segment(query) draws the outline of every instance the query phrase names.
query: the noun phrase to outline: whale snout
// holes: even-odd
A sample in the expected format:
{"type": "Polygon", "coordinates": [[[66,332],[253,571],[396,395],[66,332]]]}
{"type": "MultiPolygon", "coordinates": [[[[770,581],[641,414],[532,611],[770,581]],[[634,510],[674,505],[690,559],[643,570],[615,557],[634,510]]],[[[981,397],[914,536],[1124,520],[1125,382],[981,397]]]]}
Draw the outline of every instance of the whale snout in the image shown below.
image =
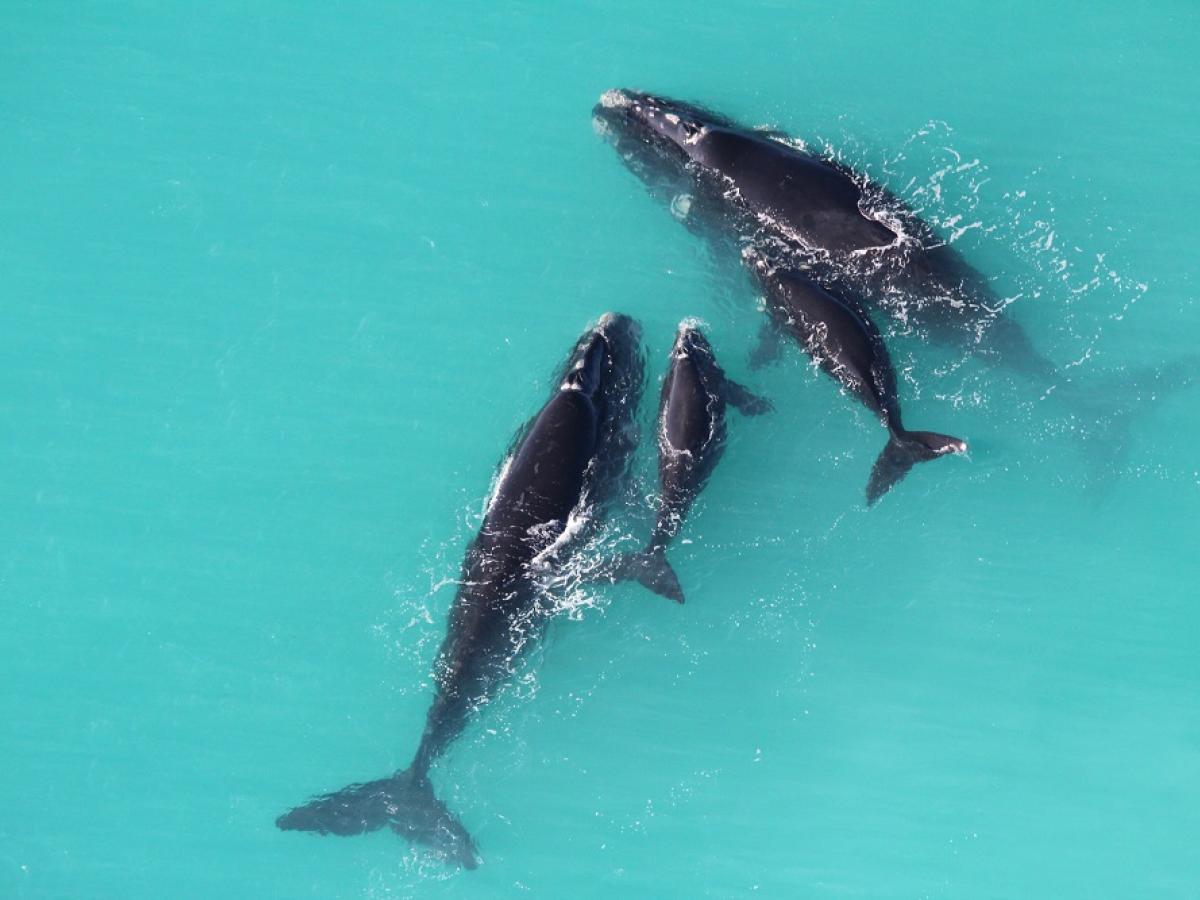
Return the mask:
{"type": "Polygon", "coordinates": [[[637,344],[641,338],[641,326],[636,320],[626,314],[615,312],[606,312],[599,320],[597,328],[609,341],[621,344],[637,344]]]}
{"type": "Polygon", "coordinates": [[[602,93],[592,111],[593,129],[598,135],[616,142],[623,136],[631,137],[643,131],[645,124],[636,107],[635,97],[631,92],[620,89],[609,89],[602,93]]]}
{"type": "Polygon", "coordinates": [[[625,133],[647,141],[677,144],[694,138],[705,124],[697,119],[684,104],[629,89],[609,89],[602,93],[593,111],[594,128],[605,133],[625,133]]]}
{"type": "Polygon", "coordinates": [[[632,99],[629,93],[620,89],[610,89],[603,92],[599,99],[599,106],[605,109],[622,109],[627,108],[632,105],[632,99]]]}
{"type": "MultiPolygon", "coordinates": [[[[656,95],[624,88],[615,88],[602,92],[592,111],[592,126],[595,133],[617,150],[625,166],[654,189],[666,189],[667,184],[678,187],[693,177],[687,167],[692,161],[704,163],[705,149],[704,140],[715,120],[712,115],[694,105],[656,95]]],[[[688,204],[686,200],[673,211],[682,219],[689,215],[688,204]]]]}
{"type": "Polygon", "coordinates": [[[695,354],[712,355],[712,348],[701,329],[704,324],[701,320],[694,317],[688,317],[679,323],[677,330],[673,353],[676,358],[690,357],[695,354]]]}
{"type": "Polygon", "coordinates": [[[619,313],[607,312],[580,339],[569,361],[559,390],[580,391],[589,395],[605,388],[605,383],[626,378],[637,368],[640,357],[641,326],[630,316],[619,313]]]}

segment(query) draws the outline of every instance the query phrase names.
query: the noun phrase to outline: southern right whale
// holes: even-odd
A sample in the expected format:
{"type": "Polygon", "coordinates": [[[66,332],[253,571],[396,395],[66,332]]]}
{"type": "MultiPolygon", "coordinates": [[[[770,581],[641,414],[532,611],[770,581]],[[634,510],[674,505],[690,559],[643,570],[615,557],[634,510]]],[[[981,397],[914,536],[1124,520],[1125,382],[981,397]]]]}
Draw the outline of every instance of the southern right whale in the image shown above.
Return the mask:
{"type": "Polygon", "coordinates": [[[655,185],[676,186],[684,179],[690,191],[688,225],[693,231],[715,233],[732,229],[743,241],[771,242],[776,256],[790,255],[799,263],[825,262],[823,274],[844,281],[841,287],[906,324],[913,324],[938,340],[964,345],[985,358],[1008,365],[1042,383],[1051,380],[1058,370],[1035,349],[1018,323],[1003,311],[1005,304],[982,275],[895,196],[840,163],[808,153],[775,134],[746,127],[697,105],[629,89],[604,92],[592,113],[599,129],[615,146],[626,165],[656,192],[655,185]],[[887,218],[871,209],[872,203],[887,206],[887,218]]]}
{"type": "Polygon", "coordinates": [[[851,300],[825,289],[801,271],[775,266],[760,249],[748,245],[744,252],[745,261],[764,289],[767,311],[776,327],[793,337],[818,366],[876,415],[888,431],[890,439],[874,464],[865,494],[870,506],[907,474],[915,463],[931,460],[947,454],[965,452],[968,446],[961,439],[937,433],[907,430],[902,421],[896,378],[882,336],[868,315],[851,300]]]}
{"type": "Polygon", "coordinates": [[[666,558],[666,549],[681,529],[687,512],[709,478],[723,452],[726,434],[725,407],[730,404],[746,415],[759,415],[772,409],[771,403],[729,378],[717,362],[710,343],[698,329],[685,320],[680,326],[670,354],[670,364],[661,392],[658,431],[660,495],[655,525],[644,551],[626,556],[618,565],[617,578],[635,578],[648,589],[683,604],[684,595],[676,574],[666,558]]]}
{"type": "Polygon", "coordinates": [[[542,632],[551,612],[538,589],[543,573],[562,568],[576,523],[602,510],[624,475],[636,440],[635,413],[643,379],[637,324],[627,316],[608,314],[578,341],[546,405],[521,431],[502,466],[478,534],[466,550],[458,590],[448,615],[447,633],[433,667],[434,694],[424,731],[409,768],[375,781],[350,785],[283,814],[275,822],[280,829],[349,836],[389,826],[393,831],[469,869],[477,866],[476,844],[457,818],[434,795],[428,770],[506,679],[520,655],[542,632]]]}
{"type": "Polygon", "coordinates": [[[1194,355],[1162,366],[1128,367],[1101,381],[1080,379],[1082,372],[1058,367],[1037,349],[985,277],[915,212],[880,185],[836,160],[810,153],[777,132],[749,128],[702,106],[633,90],[607,90],[593,109],[593,127],[613,146],[624,165],[694,233],[705,239],[715,260],[738,272],[737,257],[745,243],[755,244],[783,265],[804,268],[825,288],[860,305],[874,308],[931,340],[955,346],[989,364],[1012,368],[1046,397],[1053,392],[1058,403],[1065,404],[1073,421],[1082,416],[1088,428],[1071,432],[1087,442],[1086,451],[1101,471],[1114,471],[1128,443],[1134,418],[1154,399],[1194,384],[1200,365],[1194,355]]]}

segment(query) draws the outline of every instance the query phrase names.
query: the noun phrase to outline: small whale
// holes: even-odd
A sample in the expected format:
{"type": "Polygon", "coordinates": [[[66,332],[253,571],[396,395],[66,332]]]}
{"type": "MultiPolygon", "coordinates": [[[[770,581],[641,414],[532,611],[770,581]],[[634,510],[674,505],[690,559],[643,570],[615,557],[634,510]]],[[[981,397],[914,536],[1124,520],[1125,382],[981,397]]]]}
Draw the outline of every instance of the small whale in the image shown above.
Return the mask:
{"type": "Polygon", "coordinates": [[[389,826],[394,832],[465,868],[474,868],[479,861],[475,843],[460,821],[435,797],[428,770],[511,673],[520,655],[539,637],[551,613],[539,599],[538,582],[546,570],[562,569],[572,533],[569,523],[599,513],[626,472],[635,443],[635,411],[641,391],[643,364],[639,349],[639,326],[627,316],[608,314],[578,341],[547,404],[518,434],[502,466],[479,532],[466,550],[457,592],[448,616],[447,633],[433,667],[434,696],[424,731],[410,766],[384,779],[356,784],[317,798],[278,817],[278,828],[349,836],[389,826]]]}
{"type": "Polygon", "coordinates": [[[752,246],[745,248],[743,257],[764,291],[768,313],[778,329],[791,336],[822,370],[877,416],[889,432],[889,441],[875,463],[866,490],[867,505],[872,505],[906,475],[913,465],[949,454],[966,452],[967,444],[959,438],[933,432],[907,430],[902,423],[896,377],[881,334],[868,315],[847,298],[828,291],[799,270],[774,266],[762,251],[752,246]]]}
{"type": "Polygon", "coordinates": [[[722,454],[726,435],[725,410],[728,403],[746,415],[758,415],[773,409],[769,401],[756,395],[727,376],[717,362],[711,345],[700,331],[685,321],[678,328],[661,394],[658,428],[660,498],[654,528],[644,551],[624,557],[617,566],[617,579],[635,579],[652,591],[682,604],[685,597],[677,576],[666,557],[666,549],[680,531],[690,507],[703,488],[722,454]]]}

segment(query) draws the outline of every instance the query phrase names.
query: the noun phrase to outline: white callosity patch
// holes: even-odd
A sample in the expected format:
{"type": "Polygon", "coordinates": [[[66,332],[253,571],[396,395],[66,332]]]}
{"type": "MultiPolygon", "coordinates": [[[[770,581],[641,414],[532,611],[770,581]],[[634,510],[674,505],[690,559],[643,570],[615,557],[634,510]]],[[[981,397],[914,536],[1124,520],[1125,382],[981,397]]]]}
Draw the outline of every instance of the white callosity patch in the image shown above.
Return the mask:
{"type": "Polygon", "coordinates": [[[601,94],[599,101],[601,106],[607,109],[612,109],[627,108],[632,105],[631,100],[627,94],[620,90],[610,89],[601,94]]]}

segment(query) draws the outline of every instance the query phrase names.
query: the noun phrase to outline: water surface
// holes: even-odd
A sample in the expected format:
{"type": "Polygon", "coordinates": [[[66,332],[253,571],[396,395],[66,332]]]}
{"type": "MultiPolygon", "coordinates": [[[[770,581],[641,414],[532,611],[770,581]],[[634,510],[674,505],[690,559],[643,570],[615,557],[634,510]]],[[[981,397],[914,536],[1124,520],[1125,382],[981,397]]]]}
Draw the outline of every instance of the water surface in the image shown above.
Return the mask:
{"type": "MultiPolygon", "coordinates": [[[[1161,391],[1121,428],[970,358],[905,337],[893,342],[909,424],[968,437],[972,455],[922,466],[869,513],[860,497],[883,432],[795,354],[760,374],[745,363],[762,315],[591,131],[590,108],[604,88],[627,85],[690,98],[831,150],[920,207],[993,280],[1039,348],[1104,400],[1125,398],[1139,370],[1185,358],[1200,327],[1195,274],[1200,17],[1193,4],[1068,4],[677,3],[288,5],[8,4],[0,47],[1,414],[0,589],[8,619],[0,633],[0,896],[21,898],[638,896],[1183,898],[1200,891],[1200,780],[1197,391],[1161,391]],[[511,432],[545,400],[551,374],[585,325],[609,308],[641,319],[648,353],[647,428],[676,322],[700,316],[729,373],[775,400],[773,416],[731,420],[729,449],[672,555],[690,599],[681,609],[632,585],[582,590],[513,686],[436,770],[438,791],[475,834],[486,862],[477,872],[450,871],[385,832],[345,841],[278,832],[273,818],[303,797],[406,765],[423,724],[432,662],[460,560],[511,432]]],[[[652,492],[653,446],[644,440],[638,470],[652,492]]],[[[646,510],[623,512],[627,530],[646,527],[646,510]]]]}

